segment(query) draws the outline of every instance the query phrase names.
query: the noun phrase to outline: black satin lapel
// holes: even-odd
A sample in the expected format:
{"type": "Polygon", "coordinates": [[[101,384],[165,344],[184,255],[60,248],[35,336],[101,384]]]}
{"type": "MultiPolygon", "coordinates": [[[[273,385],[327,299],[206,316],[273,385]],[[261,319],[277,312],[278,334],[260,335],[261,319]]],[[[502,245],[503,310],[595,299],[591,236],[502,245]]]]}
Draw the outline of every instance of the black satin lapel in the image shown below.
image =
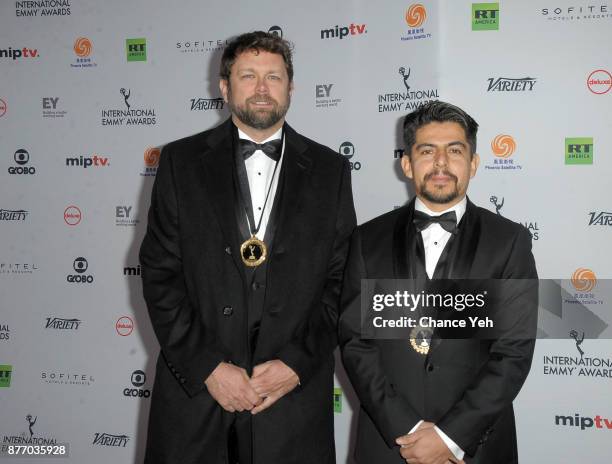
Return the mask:
{"type": "Polygon", "coordinates": [[[399,279],[410,279],[416,276],[412,261],[412,252],[415,248],[416,232],[412,226],[412,222],[414,211],[414,200],[403,208],[406,208],[398,218],[394,228],[392,254],[393,264],[394,278],[399,279]]]}
{"type": "Polygon", "coordinates": [[[468,200],[465,213],[458,225],[458,233],[454,238],[455,243],[448,259],[447,271],[445,275],[452,279],[469,279],[473,263],[475,259],[481,232],[481,225],[476,206],[468,200]]]}

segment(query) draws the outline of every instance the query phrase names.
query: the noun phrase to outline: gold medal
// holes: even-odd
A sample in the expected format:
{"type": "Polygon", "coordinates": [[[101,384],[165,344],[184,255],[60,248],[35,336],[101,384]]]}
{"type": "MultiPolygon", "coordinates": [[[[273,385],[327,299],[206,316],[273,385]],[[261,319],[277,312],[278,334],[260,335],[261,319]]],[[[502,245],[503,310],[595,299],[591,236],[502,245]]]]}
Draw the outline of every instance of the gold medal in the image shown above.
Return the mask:
{"type": "Polygon", "coordinates": [[[262,264],[266,260],[267,254],[267,248],[264,242],[253,235],[240,246],[241,257],[244,264],[249,267],[256,267],[262,264]]]}
{"type": "Polygon", "coordinates": [[[431,343],[433,332],[432,328],[418,326],[413,328],[410,334],[410,343],[413,349],[418,353],[422,355],[426,355],[428,354],[431,343]]]}

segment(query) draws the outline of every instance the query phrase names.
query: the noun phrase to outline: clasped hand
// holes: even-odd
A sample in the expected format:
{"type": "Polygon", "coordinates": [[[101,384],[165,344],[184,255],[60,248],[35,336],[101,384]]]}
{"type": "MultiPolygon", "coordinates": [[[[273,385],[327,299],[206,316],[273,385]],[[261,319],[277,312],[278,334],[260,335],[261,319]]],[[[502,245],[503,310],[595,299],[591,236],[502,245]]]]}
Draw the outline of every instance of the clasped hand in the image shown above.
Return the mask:
{"type": "Polygon", "coordinates": [[[396,443],[400,446],[400,455],[410,464],[446,464],[451,463],[464,464],[464,461],[458,461],[435,430],[433,423],[424,421],[420,425],[413,433],[407,434],[396,439],[396,443]]]}
{"type": "Polygon", "coordinates": [[[268,408],[285,395],[294,389],[299,383],[299,378],[295,372],[279,359],[265,362],[254,367],[252,376],[249,378],[246,370],[232,364],[221,362],[209,376],[205,382],[211,396],[228,412],[239,412],[248,410],[254,415],[268,408]]]}

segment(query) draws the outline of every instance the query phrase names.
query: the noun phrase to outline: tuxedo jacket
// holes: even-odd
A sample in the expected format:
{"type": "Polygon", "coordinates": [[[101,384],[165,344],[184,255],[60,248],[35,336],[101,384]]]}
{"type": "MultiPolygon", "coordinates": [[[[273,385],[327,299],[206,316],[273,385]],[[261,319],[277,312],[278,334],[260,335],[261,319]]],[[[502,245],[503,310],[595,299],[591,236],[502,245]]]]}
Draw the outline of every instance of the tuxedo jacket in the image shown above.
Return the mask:
{"type": "MultiPolygon", "coordinates": [[[[421,420],[433,422],[466,452],[465,462],[504,464],[517,462],[517,445],[512,401],[518,393],[529,371],[534,347],[534,338],[516,337],[509,333],[494,340],[437,338],[435,330],[427,356],[416,353],[408,340],[376,340],[361,338],[360,279],[415,279],[423,276],[424,264],[419,265],[419,258],[423,261],[422,241],[413,224],[414,199],[410,204],[379,217],[357,228],[353,236],[345,275],[339,329],[343,362],[361,403],[358,420],[355,456],[359,463],[405,463],[394,440],[408,432],[421,420]]],[[[465,214],[459,224],[456,235],[449,240],[432,277],[452,279],[537,279],[529,232],[522,226],[476,206],[468,200],[465,214]]],[[[529,297],[521,300],[531,305],[526,310],[509,304],[501,309],[513,325],[534,334],[537,321],[537,281],[525,280],[529,297]]]]}
{"type": "Polygon", "coordinates": [[[228,431],[235,414],[224,411],[208,393],[204,381],[221,361],[232,363],[251,372],[253,366],[272,359],[280,359],[299,375],[300,385],[252,420],[253,463],[334,463],[333,414],[333,350],[337,343],[337,321],[341,281],[351,234],[356,224],[348,161],[332,150],[304,137],[285,124],[285,148],[278,188],[271,215],[274,239],[267,258],[265,300],[256,347],[250,345],[248,281],[240,253],[241,235],[239,220],[246,215],[235,208],[239,205],[233,149],[233,125],[230,119],[217,128],[170,143],[163,149],[152,193],[147,231],[140,250],[144,297],[160,347],[151,405],[145,463],[226,464],[228,431]]]}

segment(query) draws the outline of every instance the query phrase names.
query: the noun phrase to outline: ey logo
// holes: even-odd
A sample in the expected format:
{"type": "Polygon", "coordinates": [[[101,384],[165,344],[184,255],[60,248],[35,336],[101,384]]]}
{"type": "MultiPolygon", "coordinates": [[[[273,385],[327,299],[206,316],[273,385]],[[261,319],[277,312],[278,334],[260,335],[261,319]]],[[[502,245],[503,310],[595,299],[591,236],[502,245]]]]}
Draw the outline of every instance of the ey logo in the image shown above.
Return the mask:
{"type": "Polygon", "coordinates": [[[128,62],[139,61],[147,61],[146,42],[146,38],[135,38],[133,39],[126,39],[126,54],[128,62]]]}
{"type": "Polygon", "coordinates": [[[496,136],[491,143],[491,148],[495,156],[501,158],[508,158],[515,152],[516,148],[516,143],[512,136],[504,134],[499,134],[501,135],[496,136]]]}
{"type": "Polygon", "coordinates": [[[499,7],[499,3],[474,3],[472,6],[472,31],[493,30],[499,30],[499,18],[500,12],[499,7]]]}
{"type": "Polygon", "coordinates": [[[579,138],[565,138],[565,164],[574,165],[582,165],[586,164],[590,165],[593,164],[594,149],[593,138],[591,137],[581,137],[579,138]]]}

